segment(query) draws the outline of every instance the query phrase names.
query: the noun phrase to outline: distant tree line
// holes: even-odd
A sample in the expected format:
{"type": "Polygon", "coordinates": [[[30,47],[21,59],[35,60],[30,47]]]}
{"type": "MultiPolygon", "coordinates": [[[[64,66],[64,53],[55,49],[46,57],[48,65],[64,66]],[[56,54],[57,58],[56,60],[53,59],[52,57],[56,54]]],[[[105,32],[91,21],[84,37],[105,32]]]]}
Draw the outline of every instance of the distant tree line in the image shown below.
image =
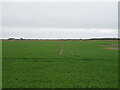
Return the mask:
{"type": "Polygon", "coordinates": [[[120,40],[120,38],[90,38],[92,39],[88,39],[91,40],[120,40]]]}
{"type": "Polygon", "coordinates": [[[64,41],[69,40],[120,40],[120,38],[97,38],[85,39],[26,39],[22,38],[18,39],[13,38],[10,38],[6,39],[0,39],[3,40],[66,40],[64,41]]]}

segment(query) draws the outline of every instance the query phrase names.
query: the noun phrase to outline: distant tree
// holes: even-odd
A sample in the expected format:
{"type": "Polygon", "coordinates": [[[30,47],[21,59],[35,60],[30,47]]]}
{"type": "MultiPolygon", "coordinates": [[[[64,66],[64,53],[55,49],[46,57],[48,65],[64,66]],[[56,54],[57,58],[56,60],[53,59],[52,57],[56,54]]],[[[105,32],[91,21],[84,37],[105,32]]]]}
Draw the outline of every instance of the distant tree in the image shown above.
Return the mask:
{"type": "Polygon", "coordinates": [[[8,38],[8,40],[15,40],[15,38],[8,38]]]}
{"type": "Polygon", "coordinates": [[[20,38],[20,40],[25,40],[22,38],[20,38]]]}

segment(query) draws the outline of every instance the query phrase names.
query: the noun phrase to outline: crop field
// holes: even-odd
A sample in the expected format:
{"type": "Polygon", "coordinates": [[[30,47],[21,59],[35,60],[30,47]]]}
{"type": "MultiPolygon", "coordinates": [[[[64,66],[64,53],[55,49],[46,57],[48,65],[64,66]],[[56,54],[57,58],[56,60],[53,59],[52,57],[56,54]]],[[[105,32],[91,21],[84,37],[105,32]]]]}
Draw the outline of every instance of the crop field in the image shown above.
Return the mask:
{"type": "Polygon", "coordinates": [[[103,40],[95,41],[43,41],[21,40],[19,41],[3,41],[2,44],[2,51],[3,73],[2,82],[3,88],[117,88],[118,86],[118,50],[116,46],[119,42],[114,40],[113,41],[109,40],[107,41],[103,40]]]}

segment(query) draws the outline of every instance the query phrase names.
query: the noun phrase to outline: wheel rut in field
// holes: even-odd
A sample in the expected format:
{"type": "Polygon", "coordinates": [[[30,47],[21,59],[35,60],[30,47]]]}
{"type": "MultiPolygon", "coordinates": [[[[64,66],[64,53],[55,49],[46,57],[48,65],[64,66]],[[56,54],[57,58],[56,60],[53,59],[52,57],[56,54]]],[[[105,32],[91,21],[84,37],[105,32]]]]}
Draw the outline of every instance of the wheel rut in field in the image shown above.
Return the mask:
{"type": "Polygon", "coordinates": [[[61,57],[63,53],[63,44],[61,44],[60,50],[59,54],[60,54],[61,57]]]}

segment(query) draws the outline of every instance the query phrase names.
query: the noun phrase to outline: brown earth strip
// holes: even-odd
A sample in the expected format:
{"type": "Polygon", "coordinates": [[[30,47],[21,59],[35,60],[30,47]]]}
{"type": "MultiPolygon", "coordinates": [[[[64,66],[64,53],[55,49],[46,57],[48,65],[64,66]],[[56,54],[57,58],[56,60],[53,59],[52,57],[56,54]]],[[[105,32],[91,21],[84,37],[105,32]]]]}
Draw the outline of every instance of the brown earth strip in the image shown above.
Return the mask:
{"type": "Polygon", "coordinates": [[[1,41],[119,41],[117,40],[0,40],[1,41]]]}

